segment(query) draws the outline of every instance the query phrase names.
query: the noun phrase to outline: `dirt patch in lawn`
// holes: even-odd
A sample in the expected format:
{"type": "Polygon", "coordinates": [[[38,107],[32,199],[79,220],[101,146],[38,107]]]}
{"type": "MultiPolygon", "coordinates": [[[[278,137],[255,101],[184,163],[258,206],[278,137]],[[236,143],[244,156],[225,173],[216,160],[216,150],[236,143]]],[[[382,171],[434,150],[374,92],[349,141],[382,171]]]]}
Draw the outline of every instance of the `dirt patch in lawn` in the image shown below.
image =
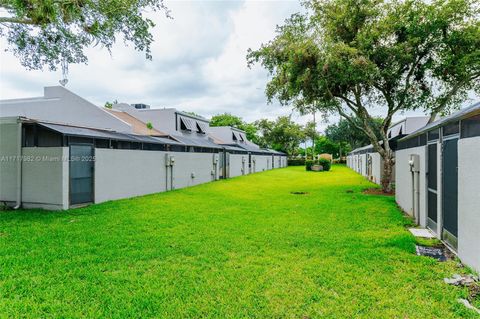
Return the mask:
{"type": "Polygon", "coordinates": [[[394,196],[395,194],[393,191],[385,193],[379,188],[371,188],[363,190],[363,193],[369,195],[377,195],[390,196],[394,196]]]}
{"type": "Polygon", "coordinates": [[[308,192],[298,191],[294,191],[290,192],[291,194],[298,195],[306,195],[310,194],[308,192]]]}

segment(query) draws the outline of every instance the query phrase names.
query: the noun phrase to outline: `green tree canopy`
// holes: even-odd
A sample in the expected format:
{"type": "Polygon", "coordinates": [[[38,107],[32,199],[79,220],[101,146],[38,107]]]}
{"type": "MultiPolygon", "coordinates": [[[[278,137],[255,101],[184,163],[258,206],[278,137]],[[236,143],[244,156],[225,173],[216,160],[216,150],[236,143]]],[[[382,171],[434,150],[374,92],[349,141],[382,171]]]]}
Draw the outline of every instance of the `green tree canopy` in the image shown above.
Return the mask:
{"type": "Polygon", "coordinates": [[[305,138],[304,130],[302,126],[294,122],[287,116],[280,116],[274,122],[266,119],[259,120],[254,123],[259,133],[258,143],[261,147],[270,148],[287,153],[289,155],[294,155],[300,144],[305,138]]]}
{"type": "Polygon", "coordinates": [[[135,49],[145,52],[147,60],[152,58],[150,47],[154,39],[151,33],[154,24],[152,20],[145,16],[148,11],[164,11],[168,17],[168,11],[161,0],[120,0],[98,1],[91,0],[73,1],[32,1],[0,0],[0,7],[5,12],[0,18],[0,36],[5,37],[9,44],[7,50],[11,51],[19,58],[22,65],[28,69],[41,69],[45,66],[54,71],[61,63],[71,64],[88,62],[85,53],[86,47],[100,45],[110,50],[120,36],[125,43],[132,43],[135,49]]]}
{"type": "Polygon", "coordinates": [[[218,114],[213,116],[210,120],[210,126],[214,127],[223,126],[229,126],[241,129],[241,127],[245,124],[242,118],[231,114],[229,113],[224,113],[222,114],[218,114]]]}
{"type": "Polygon", "coordinates": [[[321,136],[316,139],[315,148],[315,153],[317,154],[321,154],[325,153],[330,154],[335,158],[339,156],[339,145],[328,138],[329,137],[323,136],[321,136]]]}
{"type": "Polygon", "coordinates": [[[257,130],[255,125],[244,122],[242,118],[228,113],[222,113],[224,114],[219,114],[212,117],[210,121],[210,126],[214,127],[223,126],[229,126],[237,128],[246,132],[247,139],[254,143],[258,143],[257,130]]]}
{"type": "Polygon", "coordinates": [[[480,93],[480,30],[479,7],[473,0],[434,0],[430,1],[414,0],[313,0],[306,2],[307,14],[293,14],[283,26],[278,27],[276,37],[256,51],[250,51],[247,57],[249,63],[260,62],[273,76],[267,85],[266,94],[269,100],[278,99],[283,105],[291,105],[300,110],[312,106],[325,113],[337,113],[368,136],[375,149],[383,159],[383,171],[382,184],[384,191],[391,191],[393,153],[389,146],[387,132],[395,113],[407,110],[423,109],[430,113],[447,112],[465,99],[468,92],[472,90],[480,93]],[[383,107],[382,122],[379,141],[372,126],[371,110],[383,107]],[[360,119],[360,125],[354,121],[355,116],[360,119]]]}
{"type": "MultiPolygon", "coordinates": [[[[358,126],[361,126],[361,121],[357,116],[352,120],[358,124],[356,126],[352,125],[348,120],[342,119],[337,123],[329,125],[325,130],[325,136],[335,143],[339,143],[344,142],[349,144],[352,149],[368,145],[370,141],[367,135],[363,131],[358,129],[358,126]]],[[[381,118],[373,117],[372,120],[373,121],[370,125],[374,131],[377,138],[381,140],[380,129],[383,121],[381,118]]]]}

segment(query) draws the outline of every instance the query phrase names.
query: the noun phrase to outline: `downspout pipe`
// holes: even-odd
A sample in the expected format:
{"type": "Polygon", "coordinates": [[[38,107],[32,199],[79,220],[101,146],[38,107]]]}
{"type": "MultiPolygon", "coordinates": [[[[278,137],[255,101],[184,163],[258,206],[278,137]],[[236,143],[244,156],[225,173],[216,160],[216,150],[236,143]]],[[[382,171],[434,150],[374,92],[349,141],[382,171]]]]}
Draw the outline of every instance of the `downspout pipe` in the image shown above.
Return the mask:
{"type": "Polygon", "coordinates": [[[22,168],[23,164],[22,151],[22,123],[19,118],[17,121],[17,169],[16,198],[16,205],[12,208],[16,210],[21,207],[22,199],[22,168]]]}
{"type": "Polygon", "coordinates": [[[415,188],[416,188],[415,192],[416,198],[415,196],[416,210],[416,223],[419,224],[420,224],[420,171],[416,171],[418,172],[415,172],[416,178],[415,188]]]}

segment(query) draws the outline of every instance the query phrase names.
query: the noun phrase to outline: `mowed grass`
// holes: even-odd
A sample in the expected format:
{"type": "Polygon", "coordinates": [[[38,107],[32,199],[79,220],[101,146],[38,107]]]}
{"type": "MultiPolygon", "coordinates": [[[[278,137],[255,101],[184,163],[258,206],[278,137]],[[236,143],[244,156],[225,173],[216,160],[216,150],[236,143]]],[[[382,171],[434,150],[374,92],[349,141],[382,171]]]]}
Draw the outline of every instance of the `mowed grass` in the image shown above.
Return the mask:
{"type": "Polygon", "coordinates": [[[475,318],[476,314],[457,303],[456,298],[466,297],[467,290],[443,284],[443,278],[462,271],[454,262],[441,263],[414,254],[414,239],[404,227],[409,221],[401,214],[392,197],[362,194],[362,189],[373,185],[343,166],[334,166],[330,172],[305,172],[302,166],[280,169],[170,192],[111,202],[63,212],[49,212],[37,210],[0,212],[0,317],[19,318],[75,317],[101,318],[359,318],[475,318]],[[309,192],[304,195],[294,195],[290,192],[309,192]]]}

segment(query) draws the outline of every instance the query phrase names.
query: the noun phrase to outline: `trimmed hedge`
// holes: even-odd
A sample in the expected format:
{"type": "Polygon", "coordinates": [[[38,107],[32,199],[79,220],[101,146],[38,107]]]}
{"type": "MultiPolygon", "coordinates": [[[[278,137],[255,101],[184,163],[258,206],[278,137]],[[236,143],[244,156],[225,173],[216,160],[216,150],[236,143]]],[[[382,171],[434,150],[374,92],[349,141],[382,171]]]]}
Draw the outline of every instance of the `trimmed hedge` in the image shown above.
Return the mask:
{"type": "Polygon", "coordinates": [[[316,163],[312,160],[306,160],[305,162],[305,166],[307,171],[311,171],[312,170],[312,166],[316,163]]]}
{"type": "Polygon", "coordinates": [[[288,166],[304,166],[305,164],[305,160],[303,159],[288,159],[288,166]]]}
{"type": "Polygon", "coordinates": [[[322,158],[320,160],[319,158],[318,164],[321,165],[322,165],[324,171],[329,171],[331,167],[331,162],[329,160],[322,158]]]}

